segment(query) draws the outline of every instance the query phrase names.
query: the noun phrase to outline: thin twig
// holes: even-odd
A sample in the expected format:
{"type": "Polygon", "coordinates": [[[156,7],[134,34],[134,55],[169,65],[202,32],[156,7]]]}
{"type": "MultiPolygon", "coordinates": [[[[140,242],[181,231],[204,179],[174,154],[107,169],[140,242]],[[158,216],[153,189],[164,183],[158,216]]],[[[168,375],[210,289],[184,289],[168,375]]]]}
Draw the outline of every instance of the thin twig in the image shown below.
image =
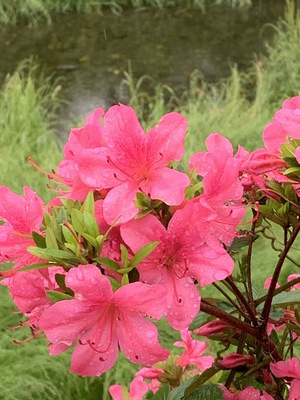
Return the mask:
{"type": "Polygon", "coordinates": [[[261,315],[261,331],[263,334],[266,332],[267,324],[271,308],[271,306],[279,276],[284,262],[288,253],[297,237],[300,230],[300,224],[294,229],[294,230],[281,254],[277,264],[273,275],[271,281],[264,306],[261,315]]]}

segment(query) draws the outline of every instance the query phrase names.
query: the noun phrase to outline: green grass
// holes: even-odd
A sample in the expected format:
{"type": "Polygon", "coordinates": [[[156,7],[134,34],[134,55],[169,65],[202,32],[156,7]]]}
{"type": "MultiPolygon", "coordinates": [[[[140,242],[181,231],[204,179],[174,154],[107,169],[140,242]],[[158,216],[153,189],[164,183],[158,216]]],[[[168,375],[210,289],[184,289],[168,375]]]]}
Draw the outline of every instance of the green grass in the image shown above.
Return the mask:
{"type": "Polygon", "coordinates": [[[32,156],[36,163],[47,169],[53,168],[62,156],[58,144],[57,136],[54,129],[58,107],[60,103],[58,96],[60,87],[44,76],[32,62],[24,62],[14,74],[6,78],[0,93],[0,128],[1,132],[0,139],[1,152],[0,165],[0,185],[7,185],[13,190],[19,192],[23,186],[29,185],[36,191],[44,194],[47,199],[51,198],[51,193],[46,193],[45,189],[46,181],[45,176],[36,170],[28,161],[28,157],[32,156]]]}
{"type": "Polygon", "coordinates": [[[9,0],[0,0],[0,23],[8,25],[12,25],[23,19],[33,25],[40,21],[46,21],[50,24],[53,15],[57,13],[65,13],[74,12],[87,13],[96,12],[101,13],[105,10],[108,9],[115,13],[120,13],[126,8],[133,8],[137,9],[144,8],[166,8],[170,7],[193,8],[197,8],[205,11],[206,7],[212,4],[217,5],[226,4],[235,7],[239,7],[251,5],[252,0],[163,0],[53,0],[9,0]]]}

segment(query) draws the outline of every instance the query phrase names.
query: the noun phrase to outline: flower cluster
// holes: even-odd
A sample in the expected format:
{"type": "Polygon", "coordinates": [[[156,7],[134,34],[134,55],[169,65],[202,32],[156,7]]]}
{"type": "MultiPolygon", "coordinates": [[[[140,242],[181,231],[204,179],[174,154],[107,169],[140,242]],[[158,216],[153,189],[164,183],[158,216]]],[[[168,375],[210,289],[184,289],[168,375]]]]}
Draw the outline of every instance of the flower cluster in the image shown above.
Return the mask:
{"type": "MultiPolygon", "coordinates": [[[[273,337],[279,326],[290,331],[294,341],[300,333],[298,311],[293,308],[290,298],[277,301],[278,310],[271,310],[274,296],[281,297],[286,293],[296,299],[300,275],[293,274],[285,285],[279,287],[277,282],[282,265],[300,229],[299,213],[300,151],[300,96],[286,101],[263,133],[265,147],[249,152],[240,145],[236,154],[229,140],[217,133],[210,134],[206,141],[206,149],[191,156],[187,173],[175,168],[183,157],[187,123],[183,116],[175,112],[164,115],[157,125],[145,134],[132,108],[119,104],[104,112],[100,107],[87,117],[83,128],[72,129],[56,172],[46,173],[53,183],[64,187],[55,190],[59,195],[46,205],[29,187],[24,187],[24,198],[0,186],[0,217],[4,223],[0,226],[0,262],[15,264],[0,271],[3,286],[7,286],[16,305],[25,316],[33,335],[44,332],[50,344],[50,355],[57,355],[74,345],[70,370],[84,376],[99,376],[114,366],[120,349],[131,362],[145,366],[136,375],[126,395],[128,399],[141,399],[148,391],[155,393],[166,383],[175,392],[178,385],[187,378],[194,379],[193,388],[197,390],[215,374],[223,371],[225,386],[213,386],[221,398],[228,399],[271,399],[288,390],[289,379],[293,378],[288,399],[294,399],[300,380],[300,376],[292,371],[299,360],[284,361],[283,352],[285,345],[279,337],[274,342],[273,337]],[[251,279],[251,253],[258,226],[265,237],[270,220],[284,229],[284,246],[274,273],[263,296],[255,299],[251,279]],[[156,320],[166,319],[171,328],[181,332],[182,341],[175,342],[173,346],[185,349],[181,355],[173,355],[159,343],[156,320]],[[196,339],[192,333],[221,341],[225,347],[215,357],[202,355],[208,348],[207,343],[196,339]],[[245,385],[244,377],[231,386],[234,375],[259,377],[255,375],[261,369],[263,378],[259,388],[245,385]],[[201,298],[201,288],[213,284],[222,294],[222,300],[201,298]],[[248,207],[252,208],[251,231],[240,230],[248,207]],[[248,254],[239,258],[240,275],[232,275],[242,247],[248,247],[248,254]],[[227,370],[235,371],[229,379],[227,370]],[[199,385],[194,384],[200,375],[199,385]]],[[[110,387],[110,394],[117,400],[125,399],[125,389],[118,385],[110,387]]]]}

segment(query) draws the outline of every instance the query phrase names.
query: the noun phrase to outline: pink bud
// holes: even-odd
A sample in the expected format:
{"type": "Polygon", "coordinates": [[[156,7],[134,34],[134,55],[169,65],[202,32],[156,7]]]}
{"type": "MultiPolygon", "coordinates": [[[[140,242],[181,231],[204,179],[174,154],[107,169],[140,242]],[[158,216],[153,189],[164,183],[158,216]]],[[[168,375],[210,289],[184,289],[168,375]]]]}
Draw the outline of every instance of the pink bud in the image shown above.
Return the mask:
{"type": "Polygon", "coordinates": [[[223,357],[223,359],[218,361],[218,364],[222,367],[226,369],[229,369],[234,368],[238,366],[245,365],[250,365],[255,363],[255,357],[250,355],[245,355],[236,353],[232,353],[223,357]]]}
{"type": "Polygon", "coordinates": [[[216,320],[209,322],[206,324],[195,330],[194,331],[195,334],[203,336],[208,336],[213,335],[220,334],[224,333],[224,328],[231,327],[229,324],[219,319],[216,319],[216,320]]]}

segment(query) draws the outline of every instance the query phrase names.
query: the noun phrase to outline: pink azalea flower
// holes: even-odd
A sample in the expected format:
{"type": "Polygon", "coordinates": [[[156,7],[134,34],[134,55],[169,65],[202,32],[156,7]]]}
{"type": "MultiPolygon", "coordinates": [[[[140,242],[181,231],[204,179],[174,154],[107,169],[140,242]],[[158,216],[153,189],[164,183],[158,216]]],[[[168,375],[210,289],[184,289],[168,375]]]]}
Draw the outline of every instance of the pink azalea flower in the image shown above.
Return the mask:
{"type": "Polygon", "coordinates": [[[35,231],[39,232],[43,218],[43,203],[39,196],[28,187],[24,187],[24,198],[14,193],[5,186],[0,186],[0,219],[4,220],[5,224],[0,226],[0,262],[16,262],[15,269],[19,268],[23,266],[39,262],[38,259],[27,252],[27,247],[35,244],[32,238],[32,232],[35,231]]]}
{"type": "Polygon", "coordinates": [[[91,151],[96,148],[103,146],[104,142],[102,135],[102,126],[99,119],[102,118],[104,114],[104,110],[101,108],[96,108],[93,113],[88,115],[84,127],[71,129],[68,141],[64,148],[65,159],[61,161],[58,167],[58,175],[53,175],[53,179],[71,188],[71,191],[61,192],[65,197],[69,197],[75,200],[84,201],[89,191],[94,190],[94,187],[87,185],[81,180],[77,160],[78,156],[82,153],[91,151]]]}
{"type": "Polygon", "coordinates": [[[296,379],[295,379],[291,382],[290,389],[288,400],[300,400],[300,380],[296,379]]]}
{"type": "Polygon", "coordinates": [[[153,128],[145,135],[132,108],[122,105],[111,107],[103,117],[104,123],[102,133],[105,146],[85,152],[81,152],[76,158],[79,168],[80,178],[87,186],[97,188],[111,188],[104,200],[104,215],[107,222],[111,224],[120,216],[119,223],[123,223],[133,218],[139,211],[134,202],[137,193],[142,192],[148,195],[152,199],[159,199],[170,205],[179,205],[185,198],[185,189],[190,183],[188,176],[183,173],[167,167],[170,162],[178,161],[182,158],[184,150],[183,146],[186,129],[186,119],[178,113],[169,113],[162,118],[157,126],[153,128]]]}
{"type": "Polygon", "coordinates": [[[300,96],[296,96],[290,99],[286,99],[283,103],[282,108],[278,111],[276,113],[273,118],[273,122],[267,124],[264,130],[263,135],[264,144],[267,150],[273,153],[277,154],[281,154],[281,144],[287,143],[287,138],[298,139],[300,138],[300,96]]]}
{"type": "Polygon", "coordinates": [[[39,323],[39,328],[44,331],[51,344],[49,352],[53,355],[59,354],[76,342],[72,358],[71,371],[86,376],[98,376],[112,367],[116,360],[118,353],[118,345],[132,362],[147,365],[166,359],[169,352],[159,345],[157,328],[145,318],[145,314],[157,319],[164,315],[165,289],[160,285],[148,285],[138,282],[126,285],[113,292],[109,279],[101,273],[95,265],[81,265],[68,271],[65,284],[75,292],[75,299],[59,301],[44,311],[39,323]]]}
{"type": "Polygon", "coordinates": [[[189,161],[191,170],[195,168],[197,173],[203,177],[203,185],[204,193],[193,201],[199,202],[201,206],[210,210],[210,220],[209,229],[217,239],[229,246],[236,235],[236,227],[245,215],[245,209],[242,204],[243,196],[243,187],[239,179],[240,161],[233,156],[233,148],[229,140],[216,133],[212,133],[206,140],[207,152],[202,152],[194,154],[189,161]]]}
{"type": "Polygon", "coordinates": [[[211,367],[215,359],[211,356],[201,356],[206,351],[208,347],[205,342],[192,339],[191,332],[187,329],[181,330],[182,341],[178,341],[174,343],[175,346],[184,348],[184,351],[177,361],[178,365],[179,365],[183,368],[190,365],[195,365],[202,371],[203,371],[211,367]]]}
{"type": "Polygon", "coordinates": [[[125,399],[123,395],[123,389],[121,385],[114,385],[110,386],[109,391],[114,400],[143,400],[143,396],[147,393],[148,389],[148,385],[143,379],[141,376],[136,376],[131,383],[129,393],[128,392],[129,398],[125,399]]]}
{"type": "Polygon", "coordinates": [[[11,297],[13,298],[15,304],[24,314],[29,320],[28,324],[35,328],[38,324],[38,321],[44,310],[52,304],[46,294],[48,290],[52,291],[59,288],[55,280],[55,274],[65,274],[65,271],[60,267],[52,267],[37,271],[18,272],[12,277],[4,279],[1,283],[9,288],[11,297]]]}
{"type": "Polygon", "coordinates": [[[214,244],[213,248],[205,243],[205,232],[199,233],[201,229],[198,225],[200,218],[195,212],[194,204],[190,202],[182,209],[176,211],[169,223],[167,230],[154,215],[147,215],[142,218],[131,221],[121,227],[121,234],[125,242],[135,253],[147,244],[156,241],[161,242],[148,257],[139,264],[138,269],[141,281],[151,284],[158,283],[167,288],[167,307],[166,316],[173,329],[184,329],[189,325],[199,310],[200,304],[200,296],[196,287],[193,282],[194,277],[202,285],[206,285],[217,280],[223,279],[231,273],[233,268],[233,261],[220,244],[214,244]]]}
{"type": "Polygon", "coordinates": [[[260,390],[250,386],[241,391],[237,394],[234,394],[229,390],[225,387],[221,385],[218,386],[223,390],[223,396],[224,400],[274,400],[274,398],[266,392],[264,390],[262,396],[260,390]]]}
{"type": "MultiPolygon", "coordinates": [[[[284,160],[277,155],[270,152],[262,148],[257,149],[252,152],[248,152],[240,145],[236,157],[240,162],[240,178],[245,190],[250,190],[254,186],[263,189],[267,188],[266,179],[281,181],[289,180],[283,175],[282,171],[287,165],[284,160]]],[[[268,195],[268,191],[264,192],[268,195]]]]}
{"type": "Polygon", "coordinates": [[[270,366],[271,371],[276,377],[281,378],[294,378],[291,383],[289,396],[288,400],[300,400],[300,361],[295,357],[290,359],[285,361],[280,361],[276,363],[271,363],[270,366]]]}
{"type": "Polygon", "coordinates": [[[292,358],[286,361],[280,361],[275,363],[271,363],[270,366],[271,371],[275,376],[279,378],[288,377],[298,379],[300,380],[300,361],[295,357],[292,358]]]}
{"type": "Polygon", "coordinates": [[[264,390],[262,395],[260,394],[260,390],[252,387],[248,387],[240,392],[235,398],[237,400],[274,400],[274,398],[266,392],[264,390]]]}
{"type": "Polygon", "coordinates": [[[164,375],[164,370],[160,368],[156,367],[149,367],[151,368],[144,367],[136,373],[136,376],[140,376],[145,379],[150,380],[148,384],[148,388],[155,394],[159,389],[161,385],[161,383],[159,379],[163,373],[164,375]]]}

